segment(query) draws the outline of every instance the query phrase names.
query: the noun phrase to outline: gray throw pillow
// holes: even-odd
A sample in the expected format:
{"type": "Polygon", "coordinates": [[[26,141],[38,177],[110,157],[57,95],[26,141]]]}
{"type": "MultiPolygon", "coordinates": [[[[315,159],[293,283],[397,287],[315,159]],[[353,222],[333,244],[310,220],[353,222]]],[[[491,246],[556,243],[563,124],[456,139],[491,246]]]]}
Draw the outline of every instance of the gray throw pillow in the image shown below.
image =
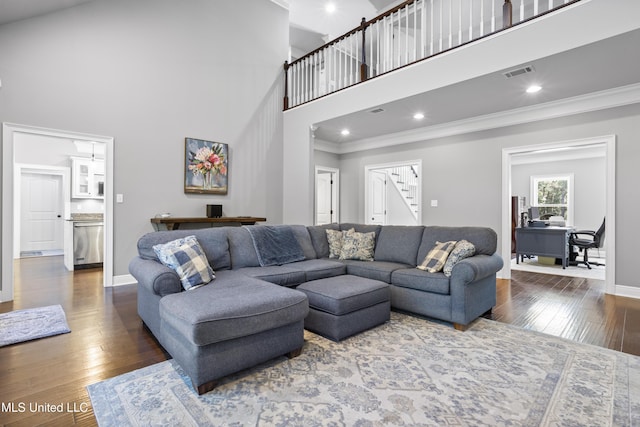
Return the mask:
{"type": "Polygon", "coordinates": [[[443,272],[445,276],[450,277],[452,272],[453,267],[460,261],[471,256],[475,255],[475,246],[467,240],[458,241],[448,257],[443,268],[443,272]]]}

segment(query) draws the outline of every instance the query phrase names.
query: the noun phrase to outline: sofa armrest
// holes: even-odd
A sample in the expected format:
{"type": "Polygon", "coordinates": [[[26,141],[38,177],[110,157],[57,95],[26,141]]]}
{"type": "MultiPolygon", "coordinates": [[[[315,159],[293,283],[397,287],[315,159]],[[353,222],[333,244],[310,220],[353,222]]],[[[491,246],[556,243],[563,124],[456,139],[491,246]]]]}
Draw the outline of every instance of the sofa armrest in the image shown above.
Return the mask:
{"type": "Polygon", "coordinates": [[[139,286],[143,286],[150,292],[162,297],[169,294],[177,293],[182,291],[182,286],[179,277],[176,272],[162,264],[154,260],[148,260],[140,257],[136,257],[129,263],[129,271],[137,280],[139,286]]]}
{"type": "Polygon", "coordinates": [[[451,280],[451,284],[461,284],[463,285],[480,280],[496,273],[503,267],[503,260],[499,255],[495,254],[491,255],[477,255],[464,259],[455,265],[452,270],[451,280]]]}
{"type": "Polygon", "coordinates": [[[496,305],[496,273],[503,267],[503,260],[498,254],[492,255],[477,255],[463,260],[454,266],[450,280],[451,304],[451,318],[454,323],[463,327],[496,305]]]}

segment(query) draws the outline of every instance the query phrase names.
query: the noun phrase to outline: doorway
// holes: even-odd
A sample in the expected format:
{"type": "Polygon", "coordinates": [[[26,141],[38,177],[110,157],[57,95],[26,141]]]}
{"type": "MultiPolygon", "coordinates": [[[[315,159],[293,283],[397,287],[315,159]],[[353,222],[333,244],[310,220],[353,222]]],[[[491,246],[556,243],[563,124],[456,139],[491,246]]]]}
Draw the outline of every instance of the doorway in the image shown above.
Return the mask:
{"type": "MultiPolygon", "coordinates": [[[[21,173],[16,175],[17,171],[21,170],[23,165],[15,163],[16,153],[24,149],[26,144],[31,151],[30,142],[37,138],[62,139],[89,143],[93,142],[103,144],[105,149],[104,212],[104,241],[103,286],[113,286],[113,205],[112,201],[113,191],[113,167],[114,139],[110,137],[7,123],[3,123],[2,136],[3,143],[2,152],[2,249],[0,302],[9,301],[13,299],[14,268],[13,261],[15,257],[19,257],[20,247],[21,223],[24,216],[19,212],[22,205],[21,197],[24,193],[21,188],[22,182],[21,173]]],[[[40,155],[48,158],[51,154],[46,151],[48,146],[40,150],[33,150],[33,156],[28,158],[30,162],[32,157],[37,163],[40,155]]],[[[71,198],[65,195],[64,211],[62,220],[69,219],[70,212],[66,202],[71,198]]],[[[63,192],[69,191],[70,181],[67,175],[66,183],[62,184],[63,192]]],[[[58,169],[57,175],[65,167],[45,165],[52,170],[58,169]]],[[[32,173],[34,165],[26,165],[31,168],[32,173]]],[[[36,164],[35,170],[39,169],[36,164]]]]}
{"type": "MultiPolygon", "coordinates": [[[[615,294],[615,143],[616,139],[615,135],[604,136],[584,139],[510,148],[503,149],[502,168],[502,223],[501,232],[502,236],[501,251],[504,259],[508,260],[511,253],[511,232],[512,214],[511,210],[512,180],[512,166],[516,157],[529,153],[533,154],[552,151],[560,152],[564,150],[587,149],[598,146],[604,146],[606,162],[605,183],[606,202],[607,237],[604,244],[604,252],[607,258],[607,263],[605,274],[606,292],[615,294]]],[[[503,269],[500,273],[500,278],[511,279],[511,267],[509,262],[505,262],[503,269]]],[[[594,227],[600,225],[595,223],[594,227]]]]}
{"type": "Polygon", "coordinates": [[[14,234],[14,258],[32,256],[62,255],[64,247],[64,220],[69,216],[69,169],[64,167],[20,164],[16,163],[15,168],[15,179],[14,234]]]}
{"type": "Polygon", "coordinates": [[[422,223],[421,195],[422,191],[421,160],[401,162],[365,166],[365,205],[365,224],[392,225],[417,225],[422,223]]]}
{"type": "Polygon", "coordinates": [[[316,166],[315,171],[315,190],[316,194],[315,201],[315,224],[320,225],[339,222],[339,170],[334,168],[316,166]]]}

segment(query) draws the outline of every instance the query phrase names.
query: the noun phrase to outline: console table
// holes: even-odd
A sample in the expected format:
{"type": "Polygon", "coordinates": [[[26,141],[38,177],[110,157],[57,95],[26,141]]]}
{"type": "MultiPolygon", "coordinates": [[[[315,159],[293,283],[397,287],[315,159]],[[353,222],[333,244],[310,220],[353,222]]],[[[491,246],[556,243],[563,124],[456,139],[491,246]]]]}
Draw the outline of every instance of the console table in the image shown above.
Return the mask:
{"type": "Polygon", "coordinates": [[[569,227],[545,226],[547,227],[527,227],[515,229],[516,251],[516,260],[518,264],[520,260],[524,255],[532,255],[549,257],[561,259],[563,270],[568,265],[569,253],[569,235],[573,228],[569,227]]]}
{"type": "Polygon", "coordinates": [[[237,217],[221,217],[217,218],[199,217],[187,217],[177,218],[169,217],[165,218],[157,217],[150,220],[156,231],[165,230],[178,230],[181,224],[208,224],[212,226],[219,225],[227,225],[231,226],[236,225],[253,225],[257,222],[262,222],[266,221],[266,218],[256,217],[241,216],[237,217]]]}

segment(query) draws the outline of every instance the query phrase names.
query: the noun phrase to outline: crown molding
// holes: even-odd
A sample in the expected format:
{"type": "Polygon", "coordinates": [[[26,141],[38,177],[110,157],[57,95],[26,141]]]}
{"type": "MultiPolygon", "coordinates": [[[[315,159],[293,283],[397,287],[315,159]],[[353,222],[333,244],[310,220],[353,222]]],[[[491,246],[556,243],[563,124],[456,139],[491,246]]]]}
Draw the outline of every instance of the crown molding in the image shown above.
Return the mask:
{"type": "Polygon", "coordinates": [[[320,140],[316,140],[315,149],[336,154],[344,154],[430,140],[464,134],[545,120],[640,103],[640,83],[625,86],[564,99],[466,119],[389,134],[339,144],[320,140]]]}

